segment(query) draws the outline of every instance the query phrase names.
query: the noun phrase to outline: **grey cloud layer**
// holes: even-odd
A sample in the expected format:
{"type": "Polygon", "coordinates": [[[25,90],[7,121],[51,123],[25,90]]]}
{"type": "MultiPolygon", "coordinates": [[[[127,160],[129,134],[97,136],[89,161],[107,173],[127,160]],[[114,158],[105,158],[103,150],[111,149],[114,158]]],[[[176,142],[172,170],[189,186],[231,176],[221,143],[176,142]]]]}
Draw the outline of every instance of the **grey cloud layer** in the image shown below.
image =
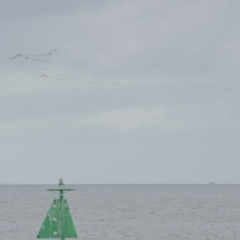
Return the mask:
{"type": "Polygon", "coordinates": [[[235,170],[240,166],[237,162],[239,154],[237,138],[239,130],[239,92],[221,91],[214,89],[183,88],[171,89],[133,89],[125,87],[91,85],[78,82],[59,81],[51,79],[38,78],[45,64],[21,59],[12,61],[7,59],[17,53],[28,54],[42,54],[57,48],[67,48],[67,51],[44,57],[46,61],[53,61],[51,70],[53,75],[66,79],[75,78],[79,80],[121,82],[148,85],[176,85],[197,84],[223,86],[240,89],[239,78],[240,33],[238,27],[240,1],[218,1],[214,0],[190,1],[70,1],[35,1],[1,1],[0,6],[0,26],[3,32],[2,37],[0,76],[0,104],[1,114],[0,141],[4,149],[0,155],[5,162],[5,168],[0,171],[0,182],[46,183],[55,181],[59,174],[71,182],[98,183],[126,182],[143,183],[185,183],[216,181],[221,182],[239,182],[240,180],[235,170]],[[14,163],[21,172],[11,171],[14,163]],[[55,173],[51,172],[51,167],[55,167],[55,173]],[[21,166],[28,165],[28,171],[21,166]]]}

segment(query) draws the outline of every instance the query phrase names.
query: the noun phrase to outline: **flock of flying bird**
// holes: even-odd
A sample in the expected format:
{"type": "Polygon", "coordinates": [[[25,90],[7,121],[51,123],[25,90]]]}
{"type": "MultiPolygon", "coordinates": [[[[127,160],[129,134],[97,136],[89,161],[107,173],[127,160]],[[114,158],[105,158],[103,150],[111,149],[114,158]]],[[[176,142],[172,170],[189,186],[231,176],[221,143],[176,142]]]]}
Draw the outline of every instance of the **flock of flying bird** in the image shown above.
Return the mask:
{"type": "Polygon", "coordinates": [[[63,49],[58,48],[60,49],[55,49],[44,54],[16,54],[13,56],[7,59],[14,60],[15,60],[19,58],[24,58],[25,60],[28,59],[38,62],[47,62],[46,60],[38,59],[39,58],[47,56],[51,56],[54,52],[62,50],[66,50],[66,48],[61,48],[63,49]]]}
{"type": "MultiPolygon", "coordinates": [[[[40,59],[40,58],[48,56],[52,56],[55,52],[59,51],[66,50],[66,48],[59,48],[52,50],[47,53],[43,54],[16,54],[8,59],[13,60],[20,58],[27,60],[27,59],[38,62],[47,62],[47,64],[41,69],[44,70],[39,77],[49,79],[55,80],[66,81],[78,82],[88,84],[104,85],[125,86],[137,88],[176,88],[180,87],[195,88],[193,87],[200,88],[209,88],[226,90],[231,91],[235,91],[237,90],[236,89],[227,87],[216,86],[204,85],[185,85],[181,86],[177,85],[172,86],[168,85],[144,85],[129,83],[122,82],[96,81],[89,81],[70,78],[62,78],[52,75],[51,69],[53,61],[46,60],[40,59]]],[[[240,88],[239,90],[236,91],[239,91],[240,93],[240,88]]]]}

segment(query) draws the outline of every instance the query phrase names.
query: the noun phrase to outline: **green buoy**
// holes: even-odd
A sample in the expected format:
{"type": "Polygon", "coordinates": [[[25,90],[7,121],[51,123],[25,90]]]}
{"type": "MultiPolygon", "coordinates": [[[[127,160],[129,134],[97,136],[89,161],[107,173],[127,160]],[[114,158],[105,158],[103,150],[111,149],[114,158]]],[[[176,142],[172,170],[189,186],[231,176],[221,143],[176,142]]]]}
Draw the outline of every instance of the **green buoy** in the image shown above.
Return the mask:
{"type": "Polygon", "coordinates": [[[70,212],[67,201],[64,197],[64,192],[70,191],[74,191],[76,189],[68,189],[64,188],[63,181],[61,178],[59,181],[59,188],[57,189],[48,189],[48,191],[57,192],[59,192],[59,199],[54,199],[54,200],[41,227],[37,236],[37,238],[59,238],[63,240],[66,238],[77,238],[77,234],[74,225],[70,212]]]}

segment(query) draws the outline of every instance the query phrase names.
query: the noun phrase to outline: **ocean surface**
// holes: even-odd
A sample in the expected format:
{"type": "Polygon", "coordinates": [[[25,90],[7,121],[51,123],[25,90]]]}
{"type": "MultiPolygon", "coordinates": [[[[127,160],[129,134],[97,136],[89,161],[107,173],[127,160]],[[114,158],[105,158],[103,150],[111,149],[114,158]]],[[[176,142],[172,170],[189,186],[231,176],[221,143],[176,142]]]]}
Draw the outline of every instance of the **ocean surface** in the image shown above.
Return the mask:
{"type": "MultiPolygon", "coordinates": [[[[165,240],[215,240],[231,240],[240,239],[240,185],[125,185],[116,184],[114,185],[68,185],[66,186],[76,188],[77,191],[65,194],[68,201],[79,239],[86,240],[121,240],[126,239],[165,240]]],[[[31,240],[35,239],[41,225],[54,198],[59,197],[55,194],[45,190],[55,186],[47,185],[0,185],[0,239],[5,240],[31,240]]]]}

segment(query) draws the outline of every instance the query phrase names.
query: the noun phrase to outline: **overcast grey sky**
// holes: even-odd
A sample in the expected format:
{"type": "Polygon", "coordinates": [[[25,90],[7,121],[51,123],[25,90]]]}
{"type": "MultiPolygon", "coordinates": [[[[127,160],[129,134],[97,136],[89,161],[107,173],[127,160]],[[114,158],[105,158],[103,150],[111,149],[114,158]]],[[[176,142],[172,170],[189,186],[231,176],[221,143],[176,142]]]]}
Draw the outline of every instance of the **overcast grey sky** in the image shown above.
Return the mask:
{"type": "Polygon", "coordinates": [[[239,146],[240,122],[240,43],[239,16],[240,2],[236,0],[128,0],[114,1],[104,0],[76,1],[50,0],[32,1],[28,0],[12,1],[0,1],[1,56],[0,65],[0,157],[1,161],[0,182],[23,183],[54,183],[63,177],[66,183],[207,183],[211,181],[219,183],[240,183],[240,150],[239,146]],[[63,51],[56,51],[51,55],[40,58],[46,62],[38,62],[22,57],[12,60],[8,59],[16,54],[44,54],[56,48],[67,48],[63,51]],[[52,64],[47,72],[43,69],[50,60],[52,64]],[[45,71],[51,78],[39,77],[45,71]],[[100,83],[88,83],[94,81],[100,83]]]}

